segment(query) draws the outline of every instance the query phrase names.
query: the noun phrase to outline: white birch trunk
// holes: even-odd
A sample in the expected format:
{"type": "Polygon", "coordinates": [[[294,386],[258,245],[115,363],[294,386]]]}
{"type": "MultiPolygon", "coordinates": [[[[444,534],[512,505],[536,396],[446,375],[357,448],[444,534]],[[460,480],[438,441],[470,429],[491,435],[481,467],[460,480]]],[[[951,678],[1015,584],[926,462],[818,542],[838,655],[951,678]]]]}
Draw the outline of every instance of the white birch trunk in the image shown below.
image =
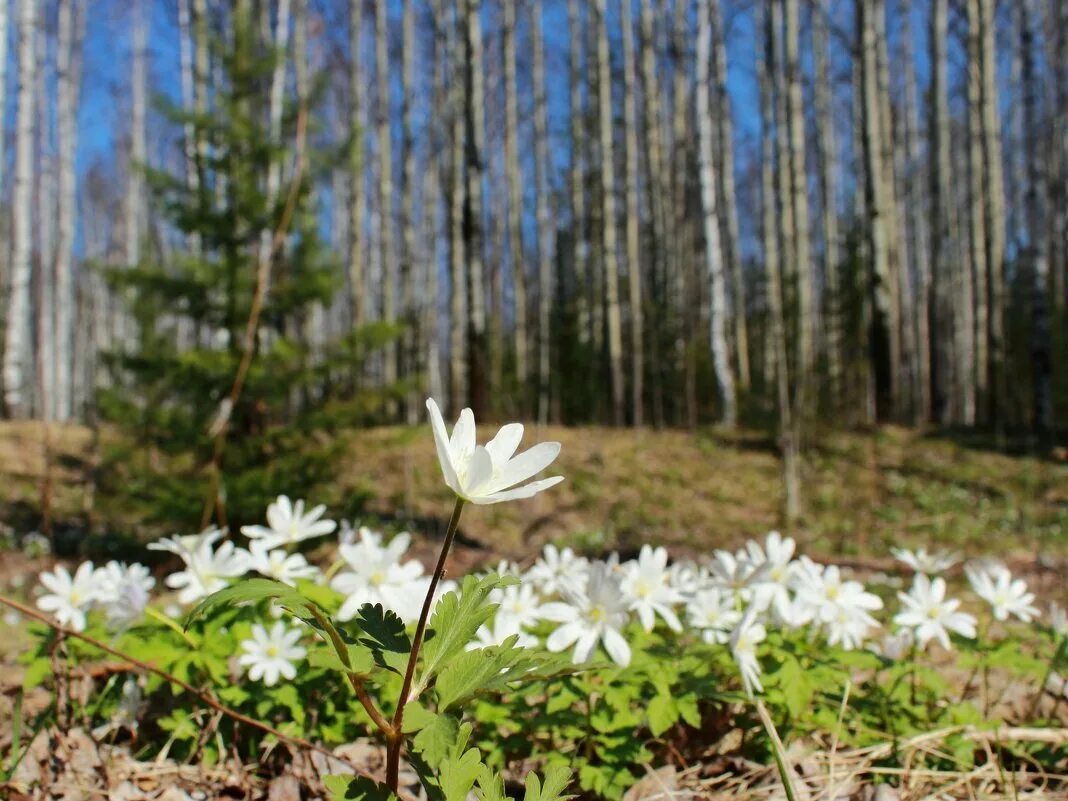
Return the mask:
{"type": "Polygon", "coordinates": [[[523,395],[526,390],[529,377],[528,364],[526,277],[521,219],[522,207],[521,169],[518,152],[518,109],[516,67],[516,12],[514,3],[503,3],[503,61],[505,104],[504,154],[508,202],[507,217],[510,275],[513,288],[514,314],[514,342],[516,377],[523,395]]]}
{"type": "Polygon", "coordinates": [[[36,0],[19,0],[18,45],[19,86],[17,100],[15,168],[12,204],[12,252],[3,369],[5,406],[10,417],[26,417],[31,392],[30,332],[32,257],[32,216],[33,164],[36,117],[35,104],[36,62],[36,0]]]}
{"type": "Polygon", "coordinates": [[[640,129],[637,110],[637,67],[634,46],[634,33],[632,17],[632,0],[622,0],[620,17],[623,41],[624,81],[624,139],[626,172],[624,178],[626,202],[626,254],[628,277],[631,341],[631,389],[632,421],[635,426],[641,426],[644,421],[643,399],[644,391],[644,341],[643,274],[640,249],[640,223],[639,190],[640,186],[638,137],[640,129]]]}
{"type": "Polygon", "coordinates": [[[548,110],[546,97],[542,8],[541,0],[531,0],[530,11],[534,113],[536,208],[538,256],[539,323],[538,350],[539,363],[538,370],[539,391],[538,408],[538,421],[543,424],[548,423],[551,385],[551,315],[553,295],[553,283],[554,229],[550,211],[548,110]]]}
{"type": "Polygon", "coordinates": [[[715,166],[711,113],[709,99],[714,89],[710,76],[712,28],[712,12],[710,6],[716,0],[699,0],[696,77],[696,120],[699,143],[698,149],[706,268],[710,294],[710,343],[714,369],[721,396],[723,424],[734,427],[737,420],[737,411],[734,382],[725,333],[726,297],[723,256],[720,238],[720,225],[718,217],[715,166]]]}

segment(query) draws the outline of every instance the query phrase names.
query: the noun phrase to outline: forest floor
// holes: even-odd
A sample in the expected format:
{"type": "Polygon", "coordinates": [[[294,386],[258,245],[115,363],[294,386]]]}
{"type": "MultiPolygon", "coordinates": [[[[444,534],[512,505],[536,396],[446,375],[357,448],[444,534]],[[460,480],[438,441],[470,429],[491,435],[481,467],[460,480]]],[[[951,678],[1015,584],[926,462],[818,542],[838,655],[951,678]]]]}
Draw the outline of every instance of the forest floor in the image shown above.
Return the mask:
{"type": "MultiPolygon", "coordinates": [[[[528,429],[525,444],[558,439],[564,448],[549,472],[566,476],[562,485],[531,500],[467,510],[461,524],[461,542],[490,559],[532,560],[545,542],[565,543],[594,554],[615,548],[629,554],[645,543],[664,544],[676,555],[696,556],[718,547],[731,547],[780,526],[781,491],[780,467],[773,442],[760,432],[703,428],[696,431],[550,427],[528,429]]],[[[961,437],[896,427],[884,427],[865,433],[830,432],[814,435],[804,457],[804,517],[790,532],[807,552],[875,564],[888,558],[890,546],[937,546],[975,555],[996,551],[1003,559],[1058,560],[1068,555],[1068,459],[1003,454],[961,437]]],[[[443,526],[451,510],[450,494],[442,482],[429,429],[421,425],[333,433],[345,443],[333,485],[317,490],[294,485],[288,494],[337,509],[360,509],[360,521],[432,534],[443,526]]],[[[32,422],[0,423],[0,521],[22,533],[39,526],[45,469],[42,427],[32,422]]],[[[57,528],[84,529],[88,520],[97,531],[110,525],[94,510],[91,482],[95,436],[83,426],[53,426],[51,512],[57,528]]],[[[480,440],[495,433],[488,426],[479,432],[480,440]]]]}

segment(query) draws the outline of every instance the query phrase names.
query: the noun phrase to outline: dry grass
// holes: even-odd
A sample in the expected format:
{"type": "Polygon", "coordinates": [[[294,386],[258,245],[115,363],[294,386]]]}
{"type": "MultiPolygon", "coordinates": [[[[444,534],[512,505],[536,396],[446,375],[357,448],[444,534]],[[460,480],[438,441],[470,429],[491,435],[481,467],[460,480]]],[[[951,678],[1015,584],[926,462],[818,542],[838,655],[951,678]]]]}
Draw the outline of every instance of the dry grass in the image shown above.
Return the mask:
{"type": "MultiPolygon", "coordinates": [[[[778,458],[769,439],[754,432],[624,430],[550,427],[528,432],[527,440],[556,439],[565,445],[555,469],[567,478],[563,485],[526,503],[485,507],[465,513],[462,533],[496,555],[522,558],[546,540],[565,540],[595,552],[611,547],[629,551],[646,542],[661,542],[682,553],[732,545],[779,525],[780,493],[778,458]]],[[[887,427],[870,434],[835,433],[815,438],[805,464],[806,514],[794,533],[808,551],[879,564],[892,543],[935,543],[977,554],[995,549],[1009,561],[1060,560],[1068,543],[1068,464],[1031,457],[1008,456],[907,429],[887,427]]],[[[359,509],[360,516],[431,531],[442,524],[450,505],[439,475],[429,432],[425,427],[338,431],[346,451],[332,487],[292,487],[291,494],[314,496],[337,508],[359,509]]],[[[41,428],[37,423],[0,423],[0,519],[24,528],[32,525],[39,503],[44,464],[41,428]]],[[[87,428],[55,426],[54,508],[56,521],[77,526],[92,512],[88,486],[93,438],[87,428]]]]}

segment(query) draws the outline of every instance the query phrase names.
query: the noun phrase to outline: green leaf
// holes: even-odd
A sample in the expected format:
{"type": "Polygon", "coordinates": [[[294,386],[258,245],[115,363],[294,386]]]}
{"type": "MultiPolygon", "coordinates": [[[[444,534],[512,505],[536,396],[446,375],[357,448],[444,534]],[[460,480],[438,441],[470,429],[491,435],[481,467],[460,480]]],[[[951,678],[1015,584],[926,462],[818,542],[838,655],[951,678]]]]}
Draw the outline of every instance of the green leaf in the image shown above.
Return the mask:
{"type": "Polygon", "coordinates": [[[533,771],[527,774],[525,782],[526,791],[524,797],[524,801],[559,801],[573,797],[564,794],[572,775],[571,770],[564,765],[549,765],[545,769],[543,782],[533,771]]]}
{"type": "Polygon", "coordinates": [[[650,730],[654,736],[658,737],[676,723],[679,717],[679,710],[674,700],[670,695],[658,694],[648,704],[647,711],[650,730]]]}
{"type": "Polygon", "coordinates": [[[450,715],[440,714],[420,730],[413,740],[413,744],[429,765],[437,765],[447,758],[457,740],[458,730],[458,724],[450,715]]]}
{"type": "Polygon", "coordinates": [[[33,660],[27,667],[23,675],[22,688],[25,691],[40,685],[51,672],[51,664],[48,658],[44,657],[40,657],[33,660]]]}
{"type": "Polygon", "coordinates": [[[248,602],[254,602],[271,599],[276,600],[291,611],[314,608],[318,611],[318,605],[313,601],[306,598],[296,589],[276,580],[264,578],[241,579],[232,585],[206,597],[190,611],[183,622],[183,626],[187,628],[196,620],[224,606],[248,602]]]}
{"type": "Polygon", "coordinates": [[[429,625],[435,636],[423,645],[424,665],[423,672],[417,683],[417,692],[425,688],[436,675],[473,640],[478,628],[489,620],[496,611],[497,605],[487,601],[492,589],[513,585],[517,580],[511,577],[502,578],[492,573],[485,576],[468,575],[464,579],[459,594],[454,591],[445,594],[437,604],[429,625]]]}
{"type": "Polygon", "coordinates": [[[355,638],[370,649],[376,664],[399,673],[405,667],[411,648],[411,644],[405,629],[405,625],[398,615],[379,604],[363,604],[353,622],[363,635],[355,638]]]}
{"type": "Polygon", "coordinates": [[[493,770],[488,766],[483,766],[478,778],[478,787],[474,792],[479,801],[509,801],[505,792],[503,775],[493,770]]]}
{"type": "Polygon", "coordinates": [[[361,776],[354,777],[345,775],[331,775],[323,777],[323,782],[329,794],[330,801],[386,801],[397,798],[386,785],[378,783],[367,777],[361,776]]]}
{"type": "Polygon", "coordinates": [[[375,661],[373,653],[367,648],[361,645],[346,644],[349,661],[348,665],[342,662],[341,658],[333,648],[325,647],[319,647],[310,651],[307,657],[308,662],[311,666],[318,667],[363,677],[369,676],[375,668],[375,661]]]}
{"type": "Polygon", "coordinates": [[[479,692],[502,689],[509,683],[525,677],[542,662],[528,649],[514,647],[519,637],[513,634],[500,645],[465,651],[454,658],[449,665],[449,669],[439,675],[435,687],[437,692],[439,709],[445,710],[468,699],[479,692]]]}
{"type": "Polygon", "coordinates": [[[466,801],[468,794],[472,789],[482,769],[479,751],[474,747],[461,753],[457,753],[441,762],[439,772],[439,783],[446,801],[466,801]]]}

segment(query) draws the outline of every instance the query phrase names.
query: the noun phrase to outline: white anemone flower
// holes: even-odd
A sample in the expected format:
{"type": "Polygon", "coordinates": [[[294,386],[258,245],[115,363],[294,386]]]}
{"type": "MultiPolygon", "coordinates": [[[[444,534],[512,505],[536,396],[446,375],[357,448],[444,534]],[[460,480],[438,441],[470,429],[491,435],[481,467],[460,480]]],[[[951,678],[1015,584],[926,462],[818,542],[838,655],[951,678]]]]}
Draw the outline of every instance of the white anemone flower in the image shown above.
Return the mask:
{"type": "Polygon", "coordinates": [[[898,627],[910,629],[918,645],[922,648],[932,639],[936,639],[946,649],[951,648],[948,632],[954,632],[968,638],[976,637],[976,620],[974,616],[959,611],[960,601],[956,599],[945,599],[946,583],[941,577],[931,579],[921,573],[915,576],[913,585],[908,593],[899,593],[898,597],[904,606],[892,620],[898,627]]]}
{"type": "Polygon", "coordinates": [[[166,540],[156,544],[159,550],[169,550],[178,553],[186,564],[186,569],[169,575],[164,581],[167,586],[178,591],[178,601],[182,604],[191,604],[226,587],[229,579],[243,575],[248,569],[249,553],[238,548],[230,541],[222,542],[216,550],[212,546],[225,532],[218,529],[210,529],[192,539],[183,537],[177,541],[181,546],[177,551],[163,545],[172,543],[176,540],[166,540]],[[189,544],[193,545],[192,550],[188,549],[189,544]]]}
{"type": "Polygon", "coordinates": [[[494,599],[499,605],[495,619],[494,626],[504,637],[522,632],[525,628],[535,625],[542,617],[542,606],[533,587],[529,584],[517,584],[505,588],[495,595],[494,599]]]}
{"type": "Polygon", "coordinates": [[[789,589],[793,580],[794,570],[793,558],[797,545],[793,538],[782,536],[777,530],[767,534],[763,547],[759,542],[751,540],[745,545],[750,563],[764,567],[762,577],[754,586],[754,600],[759,609],[772,609],[781,621],[789,618],[792,610],[789,589]]]}
{"type": "Polygon", "coordinates": [[[249,678],[254,681],[262,680],[266,686],[274,686],[281,677],[292,681],[296,675],[295,663],[303,659],[306,653],[306,649],[297,644],[303,634],[298,628],[290,629],[281,621],[277,621],[268,632],[261,624],[253,624],[252,629],[252,637],[239,643],[243,652],[239,658],[239,663],[246,667],[249,678]]]}
{"type": "Polygon", "coordinates": [[[656,616],[661,617],[673,631],[681,631],[682,627],[674,607],[684,601],[683,596],[670,584],[667,565],[668,555],[664,547],[653,548],[645,544],[641,549],[637,560],[626,563],[623,567],[621,589],[629,601],[631,610],[636,613],[644,629],[649,632],[653,629],[656,616]]]}
{"type": "Polygon", "coordinates": [[[305,540],[330,534],[337,528],[335,520],[322,519],[326,509],[325,505],[319,505],[306,512],[303,499],[292,502],[286,495],[280,495],[275,502],[269,505],[266,514],[268,526],[252,525],[243,526],[241,532],[251,539],[261,541],[269,548],[294,544],[305,540]]]}
{"type": "Polygon", "coordinates": [[[524,648],[530,648],[537,647],[539,643],[538,638],[526,631],[515,631],[506,626],[502,626],[497,620],[492,627],[485,624],[481,625],[476,633],[476,639],[466,646],[466,650],[475,650],[480,648],[500,646],[511,636],[516,636],[515,647],[524,648]]]}
{"type": "Polygon", "coordinates": [[[150,598],[150,592],[155,585],[155,580],[146,566],[136,563],[129,565],[112,560],[95,572],[94,578],[97,584],[98,601],[104,606],[109,624],[113,627],[124,627],[136,621],[142,616],[150,598]]]}
{"type": "Polygon", "coordinates": [[[313,579],[319,575],[319,569],[314,565],[309,564],[302,554],[289,554],[282,548],[270,549],[263,541],[255,540],[250,545],[249,569],[290,586],[295,586],[297,579],[313,579]]]}
{"type": "Polygon", "coordinates": [[[545,618],[562,624],[547,639],[546,646],[550,652],[560,652],[574,645],[573,660],[577,664],[588,661],[598,643],[602,643],[610,658],[622,668],[630,664],[631,650],[621,632],[629,620],[629,603],[620,588],[619,579],[602,562],[591,566],[585,592],[563,591],[567,602],[556,602],[544,605],[542,612],[545,618]]]}
{"type": "Polygon", "coordinates": [[[589,570],[589,562],[585,557],[576,556],[571,548],[558,549],[555,545],[547,544],[543,550],[542,557],[527,571],[525,579],[532,583],[547,597],[559,594],[565,591],[580,591],[585,585],[589,570]]]}
{"type": "Polygon", "coordinates": [[[756,652],[757,647],[766,637],[766,630],[763,624],[756,621],[755,610],[749,610],[731,634],[730,645],[732,656],[739,669],[746,694],[752,699],[754,692],[762,692],[763,688],[760,678],[762,670],[756,652]]]}
{"type": "MultiPolygon", "coordinates": [[[[798,604],[807,606],[815,620],[827,624],[841,622],[843,615],[864,617],[866,613],[882,609],[883,603],[879,596],[867,592],[860,582],[844,579],[838,566],[832,565],[821,568],[810,560],[802,559],[796,583],[798,604]]],[[[872,619],[869,625],[876,625],[872,619]]]]}
{"type": "Polygon", "coordinates": [[[563,480],[560,475],[523,484],[550,465],[561,451],[559,442],[538,443],[517,456],[515,454],[523,435],[523,424],[513,423],[503,426],[494,438],[484,446],[476,444],[475,420],[471,409],[463,409],[449,438],[439,407],[433,399],[427,399],[427,405],[441,469],[446,483],[459,498],[478,505],[493,504],[509,500],[529,498],[563,480]]]}
{"type": "Polygon", "coordinates": [[[891,548],[891,552],[895,558],[916,572],[931,576],[942,573],[957,564],[960,559],[959,555],[948,551],[929,552],[922,547],[914,551],[906,548],[891,548]]]}
{"type": "Polygon", "coordinates": [[[725,644],[729,641],[731,633],[742,618],[742,614],[734,608],[732,598],[726,595],[717,588],[711,588],[698,591],[688,603],[686,608],[689,624],[700,631],[705,642],[711,644],[725,644]]]}
{"type": "Polygon", "coordinates": [[[349,569],[332,578],[331,587],[347,597],[338,613],[338,619],[344,621],[351,620],[365,603],[381,604],[406,620],[418,615],[421,601],[425,595],[426,584],[423,580],[423,566],[415,559],[402,563],[401,558],[407,550],[412,538],[405,531],[397,535],[383,547],[381,534],[366,528],[360,528],[358,543],[340,546],[339,553],[349,569]]]}
{"type": "Polygon", "coordinates": [[[745,551],[740,551],[736,554],[723,550],[716,550],[708,566],[712,583],[731,592],[736,602],[747,604],[752,599],[755,586],[763,581],[769,570],[769,564],[753,562],[745,551]]]}
{"type": "Polygon", "coordinates": [[[76,631],[83,631],[86,626],[86,614],[91,605],[98,600],[98,585],[94,572],[94,565],[90,560],[79,565],[73,577],[64,566],[58,565],[51,571],[42,572],[39,576],[39,581],[50,592],[39,597],[35,604],[43,611],[50,612],[58,623],[65,625],[76,631]]]}
{"type": "Polygon", "coordinates": [[[1033,604],[1035,597],[1033,593],[1029,592],[1025,581],[1021,579],[1014,579],[1009,571],[1005,568],[986,569],[970,567],[966,572],[970,583],[975,592],[990,605],[994,616],[999,621],[1006,621],[1011,615],[1026,623],[1039,615],[1039,611],[1033,604]]]}

